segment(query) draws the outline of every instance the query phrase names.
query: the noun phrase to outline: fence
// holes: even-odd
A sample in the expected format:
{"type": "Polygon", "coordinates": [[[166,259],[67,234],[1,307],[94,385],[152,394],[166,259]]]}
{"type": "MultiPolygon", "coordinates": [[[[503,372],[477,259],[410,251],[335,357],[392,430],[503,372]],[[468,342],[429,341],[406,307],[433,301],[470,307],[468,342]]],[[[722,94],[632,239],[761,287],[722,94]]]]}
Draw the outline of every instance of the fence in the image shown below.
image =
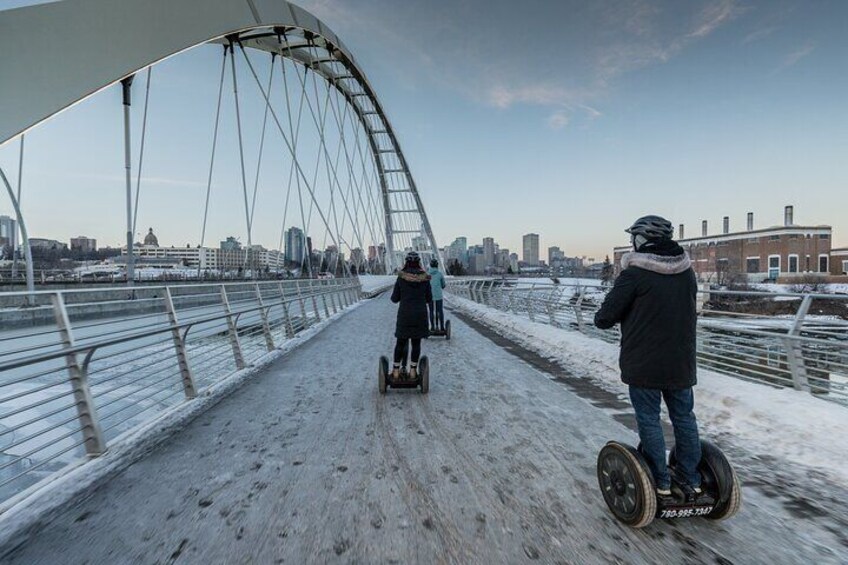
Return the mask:
{"type": "Polygon", "coordinates": [[[0,502],[10,497],[83,456],[98,457],[121,434],[153,418],[172,406],[188,401],[236,371],[252,365],[303,330],[360,300],[361,287],[357,278],[268,282],[98,289],[28,293],[4,293],[0,323],[0,502]]]}
{"type": "MultiPolygon", "coordinates": [[[[848,405],[848,295],[781,293],[720,290],[700,290],[697,299],[699,309],[697,355],[700,365],[728,375],[777,386],[788,386],[848,405]]],[[[618,342],[620,335],[618,327],[610,331],[598,330],[593,323],[594,313],[598,310],[608,289],[602,286],[567,285],[521,282],[499,279],[454,279],[448,282],[448,291],[456,295],[499,310],[526,317],[532,321],[579,332],[611,343],[618,342]]]]}

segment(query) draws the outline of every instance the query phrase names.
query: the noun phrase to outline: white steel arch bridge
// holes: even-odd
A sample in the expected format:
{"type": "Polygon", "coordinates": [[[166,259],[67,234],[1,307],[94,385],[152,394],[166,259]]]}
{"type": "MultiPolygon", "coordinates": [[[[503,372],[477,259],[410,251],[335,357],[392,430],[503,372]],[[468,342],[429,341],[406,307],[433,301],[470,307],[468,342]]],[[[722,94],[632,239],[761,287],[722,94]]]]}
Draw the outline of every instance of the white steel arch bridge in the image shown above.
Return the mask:
{"type": "MultiPolygon", "coordinates": [[[[248,249],[252,249],[257,196],[263,160],[283,160],[289,165],[287,178],[282,179],[286,205],[280,217],[280,253],[287,225],[300,229],[299,245],[304,248],[294,254],[310,277],[318,270],[385,272],[397,267],[405,252],[414,249],[426,256],[438,256],[439,251],[415,181],[390,122],[371,84],[347,47],[326,25],[305,10],[282,0],[67,0],[3,12],[0,22],[0,104],[0,147],[20,138],[20,179],[25,169],[24,134],[105,89],[123,87],[128,273],[132,281],[134,238],[138,218],[151,72],[158,63],[201,45],[223,45],[214,129],[200,245],[204,244],[222,112],[234,112],[237,128],[243,213],[248,249]],[[260,103],[264,113],[261,133],[245,131],[242,116],[246,102],[260,103]],[[129,107],[140,100],[141,81],[132,79],[144,70],[147,80],[142,123],[131,124],[129,107]],[[255,172],[245,161],[250,140],[259,133],[255,172]],[[232,89],[235,104],[230,110],[221,106],[224,89],[232,89]],[[315,252],[322,235],[326,248],[333,256],[315,252]]],[[[22,230],[26,221],[18,206],[21,186],[16,195],[5,173],[6,188],[17,210],[22,230]]],[[[245,267],[250,267],[250,251],[246,252],[245,267]]]]}

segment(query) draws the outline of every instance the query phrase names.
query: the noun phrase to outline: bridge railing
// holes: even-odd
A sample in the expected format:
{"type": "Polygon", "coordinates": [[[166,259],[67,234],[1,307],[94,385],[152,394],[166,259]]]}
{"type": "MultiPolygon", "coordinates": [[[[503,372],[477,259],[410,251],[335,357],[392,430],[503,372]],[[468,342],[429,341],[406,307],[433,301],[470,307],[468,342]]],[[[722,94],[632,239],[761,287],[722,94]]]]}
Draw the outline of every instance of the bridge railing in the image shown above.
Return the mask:
{"type": "MultiPolygon", "coordinates": [[[[792,387],[832,400],[848,404],[848,295],[756,292],[757,291],[699,290],[697,298],[698,310],[697,358],[701,366],[725,374],[770,385],[792,387]]],[[[593,319],[609,289],[601,285],[534,283],[504,279],[460,279],[448,281],[448,291],[457,296],[540,323],[577,332],[612,343],[618,342],[621,333],[617,325],[613,330],[600,330],[594,326],[593,319]]]]}
{"type": "Polygon", "coordinates": [[[160,415],[165,410],[195,398],[236,371],[261,363],[265,357],[303,330],[359,301],[362,292],[358,279],[331,279],[243,283],[73,290],[50,292],[0,294],[0,503],[84,456],[96,457],[104,453],[119,436],[160,415]]]}

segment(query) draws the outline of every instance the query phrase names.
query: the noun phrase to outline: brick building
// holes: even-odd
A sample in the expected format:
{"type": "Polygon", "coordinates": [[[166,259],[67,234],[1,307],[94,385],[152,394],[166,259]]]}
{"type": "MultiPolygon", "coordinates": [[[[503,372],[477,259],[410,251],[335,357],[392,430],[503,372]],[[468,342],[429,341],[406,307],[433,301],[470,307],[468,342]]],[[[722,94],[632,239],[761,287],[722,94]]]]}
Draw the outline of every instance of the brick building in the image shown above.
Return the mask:
{"type": "MultiPolygon", "coordinates": [[[[827,275],[842,275],[848,265],[848,249],[831,250],[832,227],[827,225],[809,226],[795,224],[793,206],[786,206],[784,217],[784,225],[758,229],[753,228],[753,213],[748,213],[746,231],[730,232],[729,217],[724,217],[722,233],[708,236],[708,224],[704,220],[702,224],[702,233],[700,237],[685,238],[683,224],[678,229],[678,243],[689,253],[694,269],[700,281],[723,284],[742,277],[750,282],[760,282],[764,280],[789,280],[813,273],[827,275]],[[831,257],[832,251],[842,254],[837,256],[831,257]]],[[[614,248],[616,272],[620,271],[621,256],[632,249],[628,246],[614,248]]]]}

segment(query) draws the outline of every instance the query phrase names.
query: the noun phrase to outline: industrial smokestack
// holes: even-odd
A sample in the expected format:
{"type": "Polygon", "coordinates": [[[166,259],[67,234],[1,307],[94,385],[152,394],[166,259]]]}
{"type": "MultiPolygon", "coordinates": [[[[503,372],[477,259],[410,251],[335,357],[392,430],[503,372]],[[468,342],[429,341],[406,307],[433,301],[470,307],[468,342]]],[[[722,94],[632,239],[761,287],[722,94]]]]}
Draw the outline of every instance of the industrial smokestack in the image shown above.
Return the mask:
{"type": "Polygon", "coordinates": [[[723,217],[723,233],[728,235],[729,231],[729,218],[730,217],[727,216],[723,217]]]}
{"type": "Polygon", "coordinates": [[[747,231],[753,231],[754,227],[754,216],[753,212],[748,212],[747,215],[747,231]]]}
{"type": "Polygon", "coordinates": [[[679,224],[679,228],[678,239],[683,239],[685,238],[684,229],[684,224],[680,223],[682,224],[679,224]]]}
{"type": "Polygon", "coordinates": [[[794,212],[794,208],[791,204],[785,207],[784,218],[784,226],[790,226],[794,224],[793,220],[794,212]]]}
{"type": "Polygon", "coordinates": [[[702,236],[706,237],[708,233],[708,224],[707,220],[703,220],[702,223],[702,236]]]}

